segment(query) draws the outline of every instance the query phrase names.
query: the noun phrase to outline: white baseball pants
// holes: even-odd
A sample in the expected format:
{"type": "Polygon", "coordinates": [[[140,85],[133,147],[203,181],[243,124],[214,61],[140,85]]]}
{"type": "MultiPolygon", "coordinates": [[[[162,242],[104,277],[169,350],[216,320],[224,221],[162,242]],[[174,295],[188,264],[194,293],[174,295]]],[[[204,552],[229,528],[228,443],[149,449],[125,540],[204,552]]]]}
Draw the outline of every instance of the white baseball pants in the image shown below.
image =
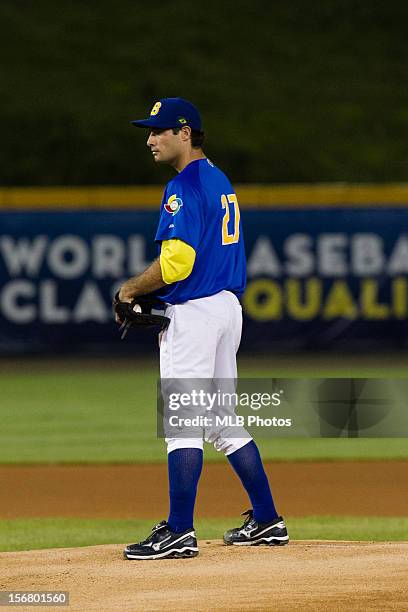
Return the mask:
{"type": "MultiPolygon", "coordinates": [[[[229,291],[223,291],[212,296],[191,300],[181,304],[171,305],[166,309],[166,314],[171,320],[169,326],[162,336],[160,346],[160,374],[162,379],[197,378],[214,379],[236,379],[237,375],[236,355],[240,343],[242,327],[242,309],[237,297],[229,291]]],[[[242,427],[242,437],[235,437],[240,434],[239,429],[234,428],[234,437],[228,435],[228,428],[211,431],[205,427],[202,438],[166,438],[168,453],[179,448],[203,448],[203,439],[213,443],[216,449],[229,455],[251,441],[249,434],[242,427]]]]}

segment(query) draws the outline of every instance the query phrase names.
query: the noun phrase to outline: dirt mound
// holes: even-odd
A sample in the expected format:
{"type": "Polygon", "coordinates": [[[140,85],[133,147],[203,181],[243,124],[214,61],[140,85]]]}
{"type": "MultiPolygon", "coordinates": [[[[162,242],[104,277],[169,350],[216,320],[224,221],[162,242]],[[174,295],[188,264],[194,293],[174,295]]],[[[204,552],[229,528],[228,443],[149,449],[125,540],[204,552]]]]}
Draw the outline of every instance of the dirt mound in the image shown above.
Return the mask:
{"type": "Polygon", "coordinates": [[[292,542],[288,547],[264,547],[250,548],[226,547],[219,541],[200,542],[200,556],[194,559],[150,561],[125,561],[121,556],[123,545],[116,545],[10,553],[0,553],[1,579],[0,590],[61,590],[70,592],[70,610],[141,610],[145,612],[159,610],[193,609],[197,611],[290,610],[301,608],[307,610],[406,610],[408,606],[408,543],[377,543],[314,541],[292,542]]]}

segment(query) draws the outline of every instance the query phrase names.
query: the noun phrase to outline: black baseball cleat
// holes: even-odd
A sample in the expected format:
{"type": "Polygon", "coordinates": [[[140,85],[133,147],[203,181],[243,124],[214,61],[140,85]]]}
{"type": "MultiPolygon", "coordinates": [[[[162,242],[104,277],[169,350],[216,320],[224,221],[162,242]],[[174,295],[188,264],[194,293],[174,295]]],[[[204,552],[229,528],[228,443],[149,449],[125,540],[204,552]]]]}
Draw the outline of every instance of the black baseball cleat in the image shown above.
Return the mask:
{"type": "Polygon", "coordinates": [[[139,543],[128,545],[125,549],[123,554],[126,559],[133,560],[142,560],[170,558],[183,558],[194,557],[198,555],[198,549],[196,535],[194,529],[189,529],[181,533],[171,531],[167,522],[163,520],[153,528],[150,536],[145,540],[139,543]]]}
{"type": "Polygon", "coordinates": [[[258,523],[253,516],[253,510],[249,510],[241,514],[247,516],[242,527],[234,528],[226,532],[223,537],[224,543],[228,545],[273,545],[282,546],[288,544],[289,539],[286,527],[283,518],[279,517],[268,523],[258,523]]]}

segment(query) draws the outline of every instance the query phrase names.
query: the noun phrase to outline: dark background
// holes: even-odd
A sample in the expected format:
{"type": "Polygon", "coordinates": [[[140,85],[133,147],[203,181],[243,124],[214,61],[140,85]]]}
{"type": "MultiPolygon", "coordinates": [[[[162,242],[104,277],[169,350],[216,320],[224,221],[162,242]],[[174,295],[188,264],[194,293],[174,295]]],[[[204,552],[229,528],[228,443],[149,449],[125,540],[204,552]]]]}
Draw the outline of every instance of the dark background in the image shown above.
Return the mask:
{"type": "Polygon", "coordinates": [[[170,169],[157,169],[144,152],[145,134],[129,126],[129,120],[146,116],[155,100],[161,97],[181,95],[195,102],[202,111],[208,140],[206,151],[236,182],[405,181],[407,176],[408,90],[407,86],[408,48],[407,40],[408,6],[405,1],[316,0],[312,3],[296,0],[290,2],[242,1],[193,2],[185,0],[152,2],[108,1],[3,0],[0,6],[2,75],[0,100],[2,121],[0,159],[2,185],[59,185],[163,183],[172,175],[170,169]]]}

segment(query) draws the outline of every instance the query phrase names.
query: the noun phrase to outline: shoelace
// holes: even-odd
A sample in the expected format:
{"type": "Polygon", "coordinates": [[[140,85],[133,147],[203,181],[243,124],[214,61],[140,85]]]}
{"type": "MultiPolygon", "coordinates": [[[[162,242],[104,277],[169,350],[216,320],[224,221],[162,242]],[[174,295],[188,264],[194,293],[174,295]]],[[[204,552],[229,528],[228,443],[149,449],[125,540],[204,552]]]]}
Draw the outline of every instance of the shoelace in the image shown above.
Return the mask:
{"type": "Polygon", "coordinates": [[[246,527],[251,521],[253,518],[253,509],[250,509],[246,511],[242,513],[241,512],[241,516],[247,516],[241,529],[246,527]]]}
{"type": "Polygon", "coordinates": [[[153,533],[163,528],[163,527],[167,527],[168,524],[167,523],[165,520],[163,520],[152,528],[152,533],[153,533]]]}
{"type": "Polygon", "coordinates": [[[163,520],[152,528],[150,536],[140,543],[140,545],[144,545],[145,543],[149,543],[149,542],[154,534],[162,529],[167,527],[168,526],[166,521],[164,520],[163,520]]]}

